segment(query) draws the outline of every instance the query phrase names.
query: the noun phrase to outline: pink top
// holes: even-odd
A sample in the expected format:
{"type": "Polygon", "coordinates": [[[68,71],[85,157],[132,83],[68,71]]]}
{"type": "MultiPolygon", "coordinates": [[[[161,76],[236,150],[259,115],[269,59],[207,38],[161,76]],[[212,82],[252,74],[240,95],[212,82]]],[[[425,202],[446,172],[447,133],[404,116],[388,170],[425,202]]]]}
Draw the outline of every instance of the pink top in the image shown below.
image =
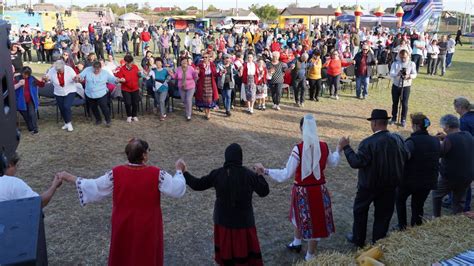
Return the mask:
{"type": "MultiPolygon", "coordinates": [[[[196,85],[196,81],[198,77],[198,73],[192,66],[188,66],[186,73],[186,85],[184,89],[186,90],[195,89],[196,85]]],[[[181,67],[178,67],[175,74],[174,79],[178,81],[178,88],[181,89],[183,88],[183,83],[182,85],[183,77],[183,71],[181,67]]]]}

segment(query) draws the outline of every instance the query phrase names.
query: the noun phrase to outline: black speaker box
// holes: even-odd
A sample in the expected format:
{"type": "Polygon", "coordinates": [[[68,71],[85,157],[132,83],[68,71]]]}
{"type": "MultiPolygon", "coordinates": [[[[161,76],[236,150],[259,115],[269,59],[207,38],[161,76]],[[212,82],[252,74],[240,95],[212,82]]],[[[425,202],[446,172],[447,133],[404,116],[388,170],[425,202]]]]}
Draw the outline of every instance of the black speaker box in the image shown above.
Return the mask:
{"type": "Polygon", "coordinates": [[[0,202],[0,265],[47,265],[47,255],[43,217],[41,206],[41,197],[33,197],[22,199],[0,202]]]}

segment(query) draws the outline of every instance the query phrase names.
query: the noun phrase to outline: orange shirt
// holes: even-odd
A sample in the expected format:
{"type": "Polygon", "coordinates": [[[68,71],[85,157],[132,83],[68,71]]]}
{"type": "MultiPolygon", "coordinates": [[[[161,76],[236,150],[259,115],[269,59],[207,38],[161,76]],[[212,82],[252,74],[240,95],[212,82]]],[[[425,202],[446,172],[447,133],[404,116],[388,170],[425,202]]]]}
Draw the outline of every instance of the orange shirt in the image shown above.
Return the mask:
{"type": "Polygon", "coordinates": [[[329,59],[324,65],[327,69],[327,74],[334,77],[335,76],[342,74],[342,67],[346,67],[352,64],[353,63],[342,61],[339,59],[329,59]]]}

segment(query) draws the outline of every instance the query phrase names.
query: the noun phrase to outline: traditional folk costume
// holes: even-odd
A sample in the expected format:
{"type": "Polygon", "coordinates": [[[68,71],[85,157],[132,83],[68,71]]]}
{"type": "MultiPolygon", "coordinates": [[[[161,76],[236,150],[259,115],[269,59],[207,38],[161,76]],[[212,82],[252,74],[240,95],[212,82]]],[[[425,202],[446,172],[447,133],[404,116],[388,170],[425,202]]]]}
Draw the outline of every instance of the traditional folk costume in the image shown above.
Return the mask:
{"type": "Polygon", "coordinates": [[[261,68],[257,66],[257,70],[256,89],[256,99],[266,99],[267,97],[267,79],[269,78],[267,70],[265,66],[264,66],[261,68]]]}
{"type": "Polygon", "coordinates": [[[187,183],[193,190],[202,191],[213,187],[216,191],[216,199],[214,211],[214,227],[215,261],[220,265],[263,265],[262,257],[255,224],[252,203],[252,196],[254,192],[261,197],[266,197],[269,193],[269,187],[264,177],[257,174],[242,166],[242,152],[241,147],[237,144],[231,144],[226,150],[224,167],[212,171],[210,174],[199,179],[193,176],[188,172],[183,173],[187,183]]]}
{"type": "Polygon", "coordinates": [[[335,232],[335,228],[332,213],[330,196],[328,191],[324,184],[326,183],[324,171],[327,164],[330,166],[336,166],[340,158],[338,152],[331,153],[326,142],[320,141],[317,131],[316,122],[312,115],[307,115],[304,117],[303,132],[303,141],[296,145],[293,149],[289,158],[285,169],[267,169],[266,172],[270,177],[278,182],[282,182],[294,176],[294,185],[292,189],[291,199],[290,220],[300,233],[304,240],[317,240],[328,237],[335,232]]]}
{"type": "Polygon", "coordinates": [[[199,72],[198,77],[199,77],[197,87],[195,98],[196,102],[196,106],[202,108],[214,108],[219,97],[216,81],[217,76],[217,72],[216,67],[214,63],[211,62],[207,65],[201,63],[198,67],[199,72]]]}
{"type": "Polygon", "coordinates": [[[88,179],[78,178],[76,184],[81,206],[103,199],[113,193],[112,228],[109,261],[109,265],[163,265],[163,225],[160,201],[160,192],[171,197],[178,198],[184,195],[186,188],[184,177],[180,171],[173,177],[165,171],[153,166],[132,164],[128,164],[115,167],[104,175],[96,179],[88,179]]]}
{"type": "Polygon", "coordinates": [[[252,62],[247,62],[243,64],[242,81],[242,88],[241,93],[245,98],[242,97],[244,101],[254,102],[256,99],[256,83],[259,78],[258,74],[257,73],[257,64],[256,64],[252,62]]]}

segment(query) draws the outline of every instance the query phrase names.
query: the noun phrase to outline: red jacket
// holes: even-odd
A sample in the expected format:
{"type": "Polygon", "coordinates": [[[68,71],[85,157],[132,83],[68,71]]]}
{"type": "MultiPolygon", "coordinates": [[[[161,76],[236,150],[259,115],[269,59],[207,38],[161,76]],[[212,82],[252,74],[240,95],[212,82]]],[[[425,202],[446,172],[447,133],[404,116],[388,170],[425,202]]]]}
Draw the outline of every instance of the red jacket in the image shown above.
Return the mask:
{"type": "MultiPolygon", "coordinates": [[[[248,82],[248,62],[245,62],[243,65],[242,82],[243,84],[247,84],[248,82]]],[[[255,84],[258,79],[259,79],[258,74],[257,68],[258,68],[257,64],[255,63],[254,62],[255,66],[255,73],[254,78],[255,84]]]]}
{"type": "Polygon", "coordinates": [[[270,47],[271,52],[278,51],[278,53],[281,49],[280,43],[278,42],[273,42],[270,47]]]}
{"type": "Polygon", "coordinates": [[[120,67],[118,72],[115,75],[116,77],[125,79],[125,82],[121,83],[121,87],[122,91],[129,92],[133,92],[139,90],[139,71],[138,67],[134,64],[132,64],[132,66],[130,70],[127,69],[126,65],[120,67]]]}
{"type": "Polygon", "coordinates": [[[352,63],[350,62],[343,61],[339,59],[329,59],[324,65],[327,69],[327,74],[334,77],[335,76],[342,74],[342,67],[346,67],[352,65],[352,63]]]}
{"type": "Polygon", "coordinates": [[[140,36],[142,41],[145,42],[149,42],[151,40],[151,36],[149,32],[143,31],[140,36]]]}

